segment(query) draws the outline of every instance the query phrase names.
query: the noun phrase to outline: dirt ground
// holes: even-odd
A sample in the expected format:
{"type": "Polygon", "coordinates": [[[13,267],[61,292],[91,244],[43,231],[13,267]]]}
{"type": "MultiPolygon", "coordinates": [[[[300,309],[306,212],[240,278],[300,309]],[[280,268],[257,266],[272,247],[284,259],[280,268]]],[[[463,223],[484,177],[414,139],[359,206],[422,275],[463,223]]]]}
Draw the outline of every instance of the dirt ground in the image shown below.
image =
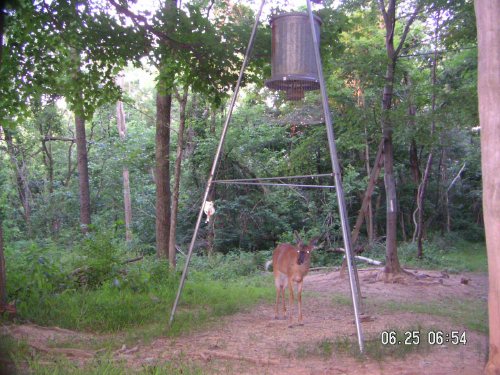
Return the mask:
{"type": "MultiPolygon", "coordinates": [[[[415,374],[481,374],[487,359],[487,336],[457,325],[451,318],[410,312],[399,312],[394,309],[376,308],[389,300],[394,304],[424,302],[435,305],[444,301],[473,301],[486,304],[487,288],[487,276],[483,274],[444,275],[433,271],[411,271],[415,276],[406,278],[397,283],[388,283],[377,280],[378,270],[359,271],[365,318],[361,327],[366,338],[380,338],[382,331],[389,328],[412,329],[419,327],[449,332],[456,330],[461,332],[466,331],[467,344],[427,345],[425,350],[415,350],[406,356],[384,357],[380,360],[358,358],[329,349],[327,343],[337,342],[346,337],[355,340],[357,336],[352,307],[334,301],[345,300],[350,296],[348,281],[337,272],[309,274],[305,279],[303,301],[304,325],[289,327],[289,321],[274,319],[274,303],[268,303],[259,305],[250,310],[223,318],[206,329],[173,339],[159,338],[146,345],[139,343],[132,347],[124,347],[114,352],[114,358],[126,362],[127,367],[139,369],[146,365],[160,364],[167,361],[188,362],[203,369],[203,373],[226,374],[399,374],[405,375],[415,374]]],[[[94,357],[98,351],[57,347],[54,343],[85,339],[92,340],[92,335],[79,333],[57,328],[46,328],[33,325],[11,325],[2,327],[2,331],[18,338],[22,338],[37,351],[63,355],[74,361],[82,363],[94,357]]],[[[426,342],[428,336],[422,332],[421,341],[426,342]]]]}

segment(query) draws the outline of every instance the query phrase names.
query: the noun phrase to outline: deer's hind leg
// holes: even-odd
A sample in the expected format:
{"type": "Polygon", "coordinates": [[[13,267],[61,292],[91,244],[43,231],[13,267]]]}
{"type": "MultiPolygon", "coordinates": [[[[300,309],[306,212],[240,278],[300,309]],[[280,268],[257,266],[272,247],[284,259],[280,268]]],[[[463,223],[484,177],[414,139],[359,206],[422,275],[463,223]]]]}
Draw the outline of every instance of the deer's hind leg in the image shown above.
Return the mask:
{"type": "Polygon", "coordinates": [[[294,299],[293,280],[289,278],[288,282],[289,294],[290,298],[289,307],[289,315],[290,327],[292,327],[293,319],[293,315],[294,299]]]}
{"type": "Polygon", "coordinates": [[[285,277],[280,273],[276,275],[275,276],[276,297],[275,308],[275,319],[279,319],[279,302],[280,296],[281,296],[283,308],[283,319],[286,319],[286,314],[285,295],[285,291],[287,284],[287,278],[285,277]]]}

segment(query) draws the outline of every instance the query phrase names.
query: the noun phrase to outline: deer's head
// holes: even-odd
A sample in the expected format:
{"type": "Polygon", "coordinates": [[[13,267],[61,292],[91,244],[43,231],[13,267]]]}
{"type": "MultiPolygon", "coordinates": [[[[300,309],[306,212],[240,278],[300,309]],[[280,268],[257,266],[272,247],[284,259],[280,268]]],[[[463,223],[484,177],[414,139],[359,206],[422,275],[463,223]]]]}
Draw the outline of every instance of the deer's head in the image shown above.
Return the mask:
{"type": "Polygon", "coordinates": [[[304,262],[309,263],[312,251],[317,248],[317,244],[320,236],[315,237],[310,240],[309,244],[305,244],[300,237],[300,235],[295,230],[294,234],[297,241],[296,249],[297,253],[297,264],[301,266],[304,262]]]}

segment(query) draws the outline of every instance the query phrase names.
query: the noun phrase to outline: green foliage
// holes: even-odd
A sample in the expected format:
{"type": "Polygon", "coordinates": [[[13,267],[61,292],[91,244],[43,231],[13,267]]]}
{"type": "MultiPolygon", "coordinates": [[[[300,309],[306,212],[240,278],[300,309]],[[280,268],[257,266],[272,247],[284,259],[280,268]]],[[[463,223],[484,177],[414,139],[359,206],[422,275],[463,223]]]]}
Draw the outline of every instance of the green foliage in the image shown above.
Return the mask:
{"type": "Polygon", "coordinates": [[[244,253],[232,253],[225,256],[203,257],[194,257],[189,279],[181,301],[181,308],[173,327],[167,331],[165,320],[169,313],[178,287],[179,274],[171,271],[166,261],[159,261],[152,255],[131,263],[124,263],[124,259],[134,254],[125,250],[107,233],[95,233],[84,239],[80,245],[70,250],[60,250],[54,244],[17,243],[15,247],[7,248],[6,255],[9,296],[17,301],[19,317],[44,325],[54,325],[73,329],[100,332],[113,332],[133,329],[146,335],[168,334],[173,335],[200,327],[201,323],[208,322],[215,317],[234,313],[262,299],[271,297],[272,291],[270,279],[263,282],[260,276],[250,277],[259,274],[270,253],[255,255],[244,253]]]}
{"type": "Polygon", "coordinates": [[[77,273],[80,284],[93,289],[98,287],[111,280],[116,280],[120,275],[120,269],[122,268],[123,256],[120,248],[113,239],[110,233],[104,233],[100,232],[95,234],[91,234],[83,240],[76,252],[81,255],[74,263],[75,268],[82,271],[77,273]]]}
{"type": "Polygon", "coordinates": [[[8,293],[9,298],[16,301],[20,312],[28,311],[41,303],[43,303],[49,299],[54,295],[72,287],[72,282],[63,268],[64,260],[63,252],[56,249],[53,245],[45,246],[41,246],[32,242],[18,242],[15,247],[7,247],[5,256],[7,265],[8,293]]]}
{"type": "MultiPolygon", "coordinates": [[[[430,241],[425,241],[424,246],[424,255],[422,259],[417,258],[416,243],[402,243],[399,245],[398,254],[400,261],[403,266],[413,267],[427,269],[445,270],[451,272],[487,272],[486,251],[485,244],[481,242],[477,243],[461,239],[459,234],[453,233],[446,236],[436,236],[430,241]]],[[[370,256],[383,261],[385,249],[383,245],[379,244],[374,246],[370,251],[370,256]]]]}
{"type": "Polygon", "coordinates": [[[240,277],[249,276],[263,270],[266,261],[271,259],[272,255],[271,251],[250,252],[235,251],[224,254],[217,253],[212,256],[200,256],[194,257],[191,261],[190,268],[199,271],[213,279],[226,281],[232,279],[240,277]]]}

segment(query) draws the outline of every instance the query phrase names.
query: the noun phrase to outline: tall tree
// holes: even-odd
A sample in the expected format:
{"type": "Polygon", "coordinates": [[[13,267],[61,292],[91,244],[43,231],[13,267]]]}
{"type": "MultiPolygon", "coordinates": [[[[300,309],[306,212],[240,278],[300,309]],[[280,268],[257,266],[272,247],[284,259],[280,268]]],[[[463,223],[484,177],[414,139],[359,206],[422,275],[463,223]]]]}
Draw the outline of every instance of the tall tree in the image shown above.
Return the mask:
{"type": "Polygon", "coordinates": [[[386,5],[384,0],[378,0],[379,8],[382,15],[386,32],[385,43],[387,59],[385,78],[385,84],[383,89],[381,122],[384,142],[384,177],[386,197],[386,262],[384,270],[386,274],[393,274],[401,272],[401,268],[397,253],[397,205],[396,187],[394,171],[393,124],[391,118],[390,112],[393,105],[393,91],[395,76],[396,65],[400,54],[412,25],[422,8],[422,4],[419,2],[413,4],[413,8],[407,20],[402,34],[399,39],[399,43],[395,46],[394,38],[396,31],[396,0],[389,0],[386,5]]]}
{"type": "Polygon", "coordinates": [[[500,230],[500,201],[499,197],[500,177],[500,147],[500,110],[498,104],[500,100],[500,22],[500,2],[496,0],[475,0],[475,8],[478,38],[478,87],[479,113],[481,129],[481,158],[483,185],[483,206],[488,260],[489,282],[489,296],[488,300],[489,322],[489,359],[485,369],[487,375],[500,375],[500,230]]]}
{"type": "MultiPolygon", "coordinates": [[[[123,184],[124,208],[125,227],[125,231],[126,241],[129,242],[132,240],[132,212],[131,201],[130,182],[129,171],[128,166],[124,165],[122,170],[123,184]]],[[[124,108],[123,101],[119,100],[116,105],[117,119],[117,125],[120,138],[121,142],[125,142],[127,134],[126,121],[124,108]]],[[[124,79],[123,75],[119,75],[117,79],[118,84],[123,91],[124,88],[124,79]]]]}
{"type": "Polygon", "coordinates": [[[170,214],[170,152],[170,133],[171,115],[172,95],[166,89],[159,86],[156,95],[156,133],[155,140],[156,148],[155,157],[156,165],[155,172],[156,194],[156,248],[158,257],[168,258],[169,254],[170,214]]]}
{"type": "MultiPolygon", "coordinates": [[[[417,245],[417,254],[418,258],[423,258],[423,245],[424,223],[424,210],[425,198],[427,186],[430,176],[434,153],[431,145],[431,147],[422,178],[417,190],[416,203],[417,201],[417,217],[415,230],[417,245]]],[[[436,111],[437,72],[438,56],[437,50],[439,41],[439,35],[441,16],[441,11],[438,10],[434,17],[435,24],[434,37],[434,51],[431,66],[431,86],[432,90],[431,99],[431,120],[430,137],[432,138],[436,129],[435,111],[436,111]]]]}
{"type": "MultiPolygon", "coordinates": [[[[82,233],[87,233],[91,222],[90,182],[89,177],[86,133],[85,124],[85,114],[83,109],[84,103],[83,97],[80,91],[76,91],[75,97],[71,98],[74,104],[74,116],[77,152],[77,163],[79,186],[80,214],[80,224],[82,233]]],[[[82,82],[82,77],[80,69],[81,64],[80,57],[80,52],[73,50],[71,51],[73,66],[73,79],[77,82],[82,82]]]]}
{"type": "Polygon", "coordinates": [[[186,107],[188,96],[188,87],[185,85],[182,95],[176,89],[175,96],[179,104],[179,123],[178,132],[177,147],[174,171],[174,183],[171,208],[171,219],[169,239],[169,263],[174,269],[176,265],[176,236],[177,222],[179,198],[181,173],[184,136],[184,132],[186,121],[186,107]]]}

